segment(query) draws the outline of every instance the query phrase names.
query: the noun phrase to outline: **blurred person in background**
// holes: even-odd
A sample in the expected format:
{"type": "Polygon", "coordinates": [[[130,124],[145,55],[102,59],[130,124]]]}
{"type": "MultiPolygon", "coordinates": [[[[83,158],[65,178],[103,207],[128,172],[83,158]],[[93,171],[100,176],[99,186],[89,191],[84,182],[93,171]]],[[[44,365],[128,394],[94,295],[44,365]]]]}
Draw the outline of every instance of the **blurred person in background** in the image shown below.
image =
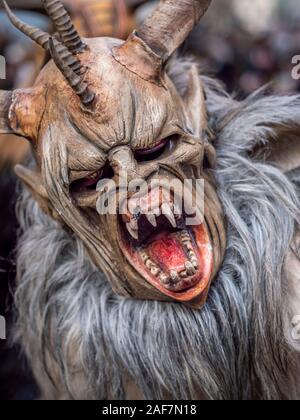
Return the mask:
{"type": "Polygon", "coordinates": [[[283,93],[288,93],[300,90],[300,82],[291,78],[292,64],[292,57],[299,54],[300,36],[300,18],[299,3],[294,0],[256,0],[251,2],[251,7],[246,0],[220,0],[214,3],[200,27],[196,29],[191,37],[187,47],[194,53],[201,56],[206,67],[215,71],[217,77],[224,81],[229,91],[233,91],[243,97],[255,91],[271,81],[275,90],[283,93]],[[206,40],[199,43],[199,39],[206,40]]]}

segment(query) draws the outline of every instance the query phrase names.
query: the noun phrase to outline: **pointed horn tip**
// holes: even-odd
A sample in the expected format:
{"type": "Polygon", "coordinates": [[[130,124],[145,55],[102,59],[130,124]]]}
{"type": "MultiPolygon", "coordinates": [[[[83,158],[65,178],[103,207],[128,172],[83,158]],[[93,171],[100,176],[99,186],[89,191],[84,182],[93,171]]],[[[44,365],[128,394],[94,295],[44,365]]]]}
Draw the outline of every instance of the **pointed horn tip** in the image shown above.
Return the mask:
{"type": "Polygon", "coordinates": [[[148,45],[150,49],[158,55],[166,62],[170,57],[179,47],[184,41],[195,26],[200,20],[206,12],[213,0],[186,0],[182,1],[174,0],[161,0],[154,9],[153,13],[148,16],[144,22],[139,28],[137,32],[138,36],[148,45]],[[176,25],[177,21],[180,22],[180,31],[173,30],[176,25]],[[172,7],[172,13],[169,12],[172,7]]]}
{"type": "Polygon", "coordinates": [[[19,18],[15,15],[14,14],[12,10],[6,1],[7,0],[2,0],[3,5],[5,9],[6,13],[10,20],[14,19],[19,20],[19,18]]]}
{"type": "Polygon", "coordinates": [[[9,6],[5,0],[2,0],[2,3],[5,9],[8,16],[9,16],[9,18],[12,13],[12,11],[9,6]]]}
{"type": "Polygon", "coordinates": [[[49,33],[45,32],[40,29],[30,25],[24,22],[16,15],[12,11],[5,0],[1,0],[5,9],[6,14],[8,18],[15,28],[19,30],[33,41],[40,45],[43,49],[48,50],[48,45],[49,33]]]}

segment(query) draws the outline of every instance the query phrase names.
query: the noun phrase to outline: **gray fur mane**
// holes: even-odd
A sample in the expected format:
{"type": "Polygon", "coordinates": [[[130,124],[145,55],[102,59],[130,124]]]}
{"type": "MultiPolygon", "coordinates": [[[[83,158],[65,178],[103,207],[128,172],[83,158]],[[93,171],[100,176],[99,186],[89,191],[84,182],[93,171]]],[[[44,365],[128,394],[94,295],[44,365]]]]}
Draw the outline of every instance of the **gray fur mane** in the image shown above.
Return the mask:
{"type": "MultiPolygon", "coordinates": [[[[18,215],[22,231],[18,249],[18,270],[19,284],[16,296],[16,305],[18,313],[17,335],[32,363],[38,377],[43,370],[48,374],[41,381],[57,382],[57,376],[69,398],[89,398],[94,399],[125,398],[126,378],[132,378],[145,399],[193,399],[197,398],[220,399],[299,399],[300,345],[290,338],[291,318],[295,315],[289,309],[290,288],[284,267],[285,260],[300,222],[300,196],[298,188],[300,177],[294,173],[292,181],[277,169],[258,160],[249,158],[247,154],[258,142],[265,142],[274,135],[271,125],[286,126],[300,119],[300,97],[265,97],[258,93],[240,104],[227,96],[219,85],[204,77],[210,117],[210,125],[215,133],[218,156],[218,165],[215,171],[219,194],[228,220],[228,245],[224,263],[210,290],[208,301],[202,310],[194,311],[178,304],[131,300],[116,296],[105,279],[90,262],[80,241],[41,212],[34,200],[24,190],[18,204],[18,215]]],[[[184,88],[184,69],[189,63],[181,63],[170,73],[180,89],[184,88]]]]}

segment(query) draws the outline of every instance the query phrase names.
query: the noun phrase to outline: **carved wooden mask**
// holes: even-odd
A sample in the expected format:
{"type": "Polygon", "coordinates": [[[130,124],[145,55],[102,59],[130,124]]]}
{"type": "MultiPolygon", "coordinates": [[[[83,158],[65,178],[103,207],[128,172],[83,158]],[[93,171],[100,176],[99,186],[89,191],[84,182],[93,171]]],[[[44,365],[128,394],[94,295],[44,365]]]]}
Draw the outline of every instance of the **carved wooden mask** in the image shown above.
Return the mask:
{"type": "MultiPolygon", "coordinates": [[[[16,171],[45,212],[68,228],[82,240],[92,260],[106,275],[116,293],[123,296],[144,299],[179,302],[198,308],[205,302],[210,285],[221,263],[225,247],[223,216],[210,171],[215,159],[214,149],[206,137],[207,123],[203,88],[196,68],[191,68],[185,93],[181,96],[165,71],[166,62],[187,36],[208,8],[211,0],[163,0],[138,31],[133,33],[126,42],[109,38],[81,39],[61,2],[56,0],[44,0],[43,4],[58,30],[54,37],[20,21],[5,3],[6,11],[12,23],[50,53],[52,60],[44,67],[32,88],[0,93],[0,128],[2,133],[12,132],[27,138],[31,144],[36,163],[35,171],[18,165],[16,171]],[[162,186],[165,181],[183,184],[186,179],[204,179],[204,218],[196,225],[187,227],[185,210],[176,211],[175,196],[166,198],[162,186]],[[147,182],[148,190],[137,194],[126,192],[127,208],[121,215],[119,198],[117,214],[98,214],[97,203],[101,195],[121,197],[120,181],[124,174],[128,183],[138,179],[147,182]],[[149,202],[152,198],[157,204],[157,214],[147,214],[149,202]],[[112,191],[112,181],[119,187],[112,191]]],[[[185,197],[186,202],[194,199],[196,188],[192,182],[190,197],[185,197]]]]}

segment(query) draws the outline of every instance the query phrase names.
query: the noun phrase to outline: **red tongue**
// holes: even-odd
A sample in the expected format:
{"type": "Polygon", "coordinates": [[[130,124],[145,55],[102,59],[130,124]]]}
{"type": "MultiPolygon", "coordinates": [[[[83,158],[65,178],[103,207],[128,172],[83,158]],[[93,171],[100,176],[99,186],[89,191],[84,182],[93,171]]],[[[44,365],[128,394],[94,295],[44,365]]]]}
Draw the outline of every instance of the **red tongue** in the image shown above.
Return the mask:
{"type": "Polygon", "coordinates": [[[187,257],[184,252],[182,245],[180,241],[175,234],[168,234],[166,233],[158,239],[151,243],[148,248],[148,252],[153,261],[157,263],[161,268],[165,268],[166,271],[176,270],[177,271],[184,268],[187,257]]]}

